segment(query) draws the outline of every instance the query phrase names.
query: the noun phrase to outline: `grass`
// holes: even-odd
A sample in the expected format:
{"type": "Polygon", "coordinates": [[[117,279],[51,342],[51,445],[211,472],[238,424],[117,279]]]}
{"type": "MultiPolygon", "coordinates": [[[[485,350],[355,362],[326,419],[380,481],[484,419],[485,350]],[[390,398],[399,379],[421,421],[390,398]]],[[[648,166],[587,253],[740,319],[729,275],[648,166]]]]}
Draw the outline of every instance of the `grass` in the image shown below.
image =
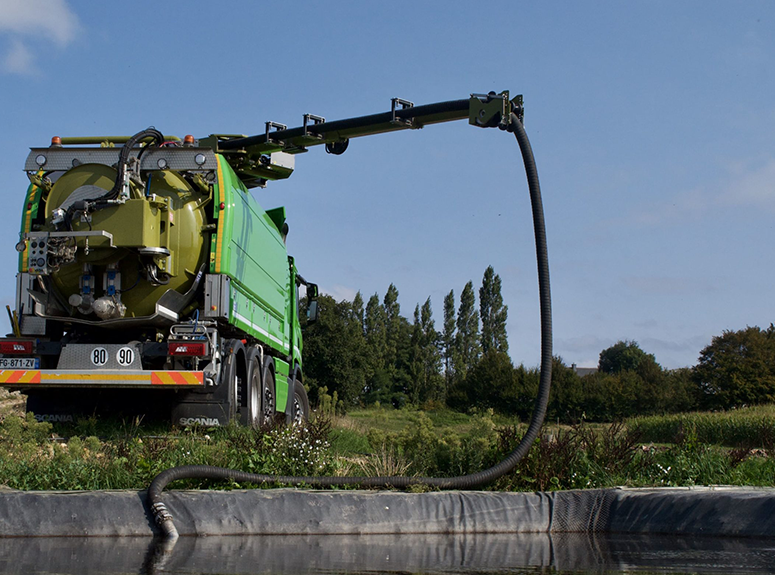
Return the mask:
{"type": "MultiPolygon", "coordinates": [[[[312,423],[305,428],[280,428],[264,431],[234,426],[210,429],[196,428],[177,429],[161,426],[143,426],[141,422],[105,423],[94,420],[81,421],[72,426],[53,426],[49,423],[36,421],[33,416],[8,415],[0,424],[0,484],[14,489],[49,490],[116,489],[144,489],[155,476],[166,468],[182,465],[210,465],[239,469],[250,472],[280,475],[317,475],[338,473],[337,460],[330,456],[328,438],[331,423],[326,420],[312,423]],[[73,433],[80,429],[94,430],[105,435],[78,435],[73,433]]],[[[208,487],[208,481],[180,482],[179,487],[208,487]]]]}
{"type": "MultiPolygon", "coordinates": [[[[466,414],[454,411],[446,407],[442,408],[438,407],[424,410],[411,409],[407,408],[399,410],[381,407],[372,407],[350,410],[345,417],[337,419],[337,425],[346,426],[351,425],[354,429],[364,432],[370,429],[375,429],[388,433],[399,433],[415,424],[419,413],[424,413],[430,420],[436,433],[440,435],[450,432],[462,435],[470,432],[478,412],[474,411],[470,414],[466,414]]],[[[500,415],[494,415],[491,409],[486,413],[499,425],[508,425],[518,423],[518,418],[512,418],[500,415]]]]}
{"type": "MultiPolygon", "coordinates": [[[[73,424],[48,424],[7,412],[0,423],[0,483],[16,489],[144,489],[156,474],[169,467],[186,464],[205,464],[276,475],[385,475],[458,476],[482,470],[502,460],[518,444],[526,425],[485,412],[462,414],[440,409],[424,412],[415,410],[363,409],[337,418],[315,417],[306,428],[285,428],[263,431],[237,427],[184,429],[132,420],[82,419],[73,424]]],[[[547,427],[518,467],[488,488],[510,490],[541,490],[612,487],[620,484],[634,487],[718,484],[775,486],[775,449],[767,445],[761,430],[770,429],[775,418],[775,406],[724,413],[687,414],[657,418],[638,418],[622,424],[547,427]]],[[[176,488],[237,487],[233,484],[191,480],[174,484],[176,488]]]]}
{"type": "Polygon", "coordinates": [[[640,433],[643,441],[659,443],[671,443],[680,442],[687,436],[695,437],[701,443],[734,447],[756,447],[770,449],[775,448],[775,405],[763,405],[721,412],[696,412],[659,416],[640,417],[628,420],[628,426],[640,433]]]}

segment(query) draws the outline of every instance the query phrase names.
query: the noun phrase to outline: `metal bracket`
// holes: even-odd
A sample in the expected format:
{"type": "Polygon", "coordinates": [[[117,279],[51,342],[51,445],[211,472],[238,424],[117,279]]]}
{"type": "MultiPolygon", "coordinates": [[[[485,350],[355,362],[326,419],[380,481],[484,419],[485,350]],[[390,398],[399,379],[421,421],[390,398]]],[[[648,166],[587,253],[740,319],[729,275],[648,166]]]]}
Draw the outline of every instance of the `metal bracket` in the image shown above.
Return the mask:
{"type": "MultiPolygon", "coordinates": [[[[501,126],[505,127],[509,122],[509,117],[512,111],[512,104],[509,99],[509,92],[505,91],[498,94],[492,92],[485,94],[471,94],[470,100],[469,117],[469,124],[480,127],[492,127],[501,126]]],[[[514,99],[519,99],[521,104],[521,95],[514,99]]]]}
{"type": "Polygon", "coordinates": [[[287,125],[275,122],[269,121],[265,123],[266,127],[266,132],[265,130],[266,138],[266,142],[272,142],[281,144],[283,142],[270,138],[270,131],[273,127],[277,131],[283,131],[287,129],[287,125]]]}
{"type": "Polygon", "coordinates": [[[394,125],[404,125],[410,127],[414,127],[413,122],[410,120],[396,117],[396,110],[398,105],[400,105],[402,110],[414,107],[414,103],[407,100],[402,99],[398,98],[391,98],[391,119],[390,123],[394,125]]]}
{"type": "Polygon", "coordinates": [[[323,136],[319,134],[308,132],[308,126],[311,120],[312,125],[318,125],[326,122],[324,117],[312,114],[304,114],[303,119],[302,134],[298,139],[296,145],[291,145],[285,144],[284,151],[293,154],[302,153],[307,151],[305,146],[317,144],[323,139],[323,136]]]}
{"type": "Polygon", "coordinates": [[[322,136],[316,135],[312,136],[308,135],[307,127],[310,120],[312,120],[314,126],[315,125],[325,123],[325,119],[324,117],[311,114],[304,114],[303,119],[303,137],[315,137],[319,138],[322,136]]]}

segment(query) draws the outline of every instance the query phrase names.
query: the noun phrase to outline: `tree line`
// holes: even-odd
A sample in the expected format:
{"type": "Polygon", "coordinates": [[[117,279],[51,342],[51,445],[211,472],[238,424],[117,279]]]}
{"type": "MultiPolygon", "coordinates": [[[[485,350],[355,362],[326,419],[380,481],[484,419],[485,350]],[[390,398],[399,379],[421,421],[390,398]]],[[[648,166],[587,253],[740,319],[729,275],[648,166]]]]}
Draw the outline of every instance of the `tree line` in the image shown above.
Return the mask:
{"type": "MultiPolygon", "coordinates": [[[[508,311],[501,294],[502,280],[490,265],[485,271],[478,291],[470,280],[457,298],[453,289],[444,297],[442,325],[437,330],[430,299],[415,307],[411,321],[401,314],[396,286],[391,284],[382,298],[377,292],[365,302],[359,291],[352,301],[336,301],[328,295],[319,297],[320,320],[308,325],[302,318],[305,381],[312,403],[333,395],[341,408],[379,403],[399,408],[409,405],[431,407],[447,405],[461,411],[484,407],[526,419],[532,411],[540,374],[538,368],[514,366],[508,354],[506,326],[508,311]]],[[[582,377],[559,357],[554,358],[548,417],[569,423],[582,420],[611,421],[632,416],[709,409],[724,409],[775,401],[775,326],[765,330],[752,326],[740,331],[725,331],[702,350],[696,367],[666,370],[634,341],[620,341],[600,353],[597,372],[582,377]]]]}
{"type": "Polygon", "coordinates": [[[477,366],[483,356],[491,351],[507,355],[508,349],[506,327],[508,308],[503,304],[501,279],[490,265],[485,271],[478,291],[479,305],[473,282],[469,280],[457,299],[453,288],[444,298],[443,323],[439,331],[436,327],[430,297],[421,305],[415,307],[411,322],[402,315],[398,301],[399,290],[391,283],[383,297],[376,292],[365,302],[360,292],[350,301],[337,301],[326,295],[318,297],[319,320],[311,325],[304,321],[305,313],[301,313],[303,330],[305,383],[310,389],[310,397],[314,401],[322,387],[329,394],[335,392],[345,406],[379,403],[399,408],[408,405],[443,404],[458,391],[468,372],[477,366]]]}

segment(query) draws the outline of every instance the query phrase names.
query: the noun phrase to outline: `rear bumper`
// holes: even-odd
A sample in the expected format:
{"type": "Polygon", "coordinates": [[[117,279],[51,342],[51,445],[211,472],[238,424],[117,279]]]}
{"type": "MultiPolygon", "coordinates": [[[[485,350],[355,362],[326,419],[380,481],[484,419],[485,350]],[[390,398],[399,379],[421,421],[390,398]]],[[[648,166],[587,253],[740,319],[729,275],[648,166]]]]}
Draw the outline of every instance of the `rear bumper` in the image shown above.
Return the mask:
{"type": "Polygon", "coordinates": [[[41,370],[0,370],[0,386],[5,387],[23,388],[40,387],[97,387],[120,388],[155,387],[161,388],[180,387],[190,388],[195,387],[204,387],[204,371],[175,371],[115,370],[92,370],[87,372],[82,370],[41,370]]]}

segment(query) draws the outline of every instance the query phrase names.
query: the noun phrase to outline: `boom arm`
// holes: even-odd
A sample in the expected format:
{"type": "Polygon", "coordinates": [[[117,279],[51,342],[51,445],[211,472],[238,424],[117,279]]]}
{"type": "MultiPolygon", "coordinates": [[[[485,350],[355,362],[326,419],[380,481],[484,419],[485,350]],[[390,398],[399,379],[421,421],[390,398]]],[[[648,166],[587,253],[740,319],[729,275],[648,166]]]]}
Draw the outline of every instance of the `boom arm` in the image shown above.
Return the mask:
{"type": "Polygon", "coordinates": [[[267,122],[265,134],[251,136],[213,135],[200,141],[201,146],[211,147],[224,156],[240,178],[249,187],[264,186],[268,180],[284,179],[292,174],[294,163],[293,155],[306,152],[308,147],[323,144],[328,152],[337,155],[345,151],[351,138],[408,129],[418,129],[431,124],[460,120],[468,118],[470,124],[481,127],[499,127],[506,130],[511,112],[516,113],[521,120],[523,116],[522,95],[510,100],[508,90],[498,94],[472,94],[470,98],[416,106],[410,102],[396,98],[392,100],[391,111],[377,114],[327,122],[324,118],[306,113],[302,127],[292,128],[273,122],[267,122]]]}

